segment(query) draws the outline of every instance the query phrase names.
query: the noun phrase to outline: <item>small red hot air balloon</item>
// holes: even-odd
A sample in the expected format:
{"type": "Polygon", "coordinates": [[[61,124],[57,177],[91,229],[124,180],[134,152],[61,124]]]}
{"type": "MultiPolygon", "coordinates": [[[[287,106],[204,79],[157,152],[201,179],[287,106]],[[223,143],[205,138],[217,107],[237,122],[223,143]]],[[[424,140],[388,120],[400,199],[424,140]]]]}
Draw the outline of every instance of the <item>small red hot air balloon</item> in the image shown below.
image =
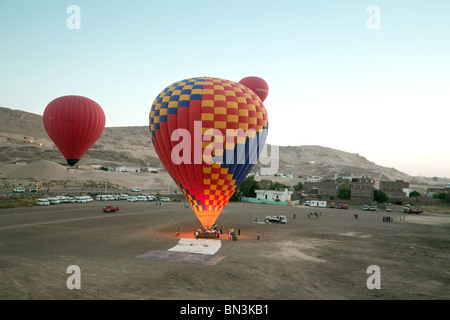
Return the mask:
{"type": "Polygon", "coordinates": [[[57,98],[50,102],[44,111],[43,118],[43,123],[48,135],[52,140],[66,159],[68,164],[71,166],[75,165],[98,139],[101,135],[105,126],[105,115],[101,107],[94,101],[86,97],[74,95],[69,95],[57,98]]]}
{"type": "Polygon", "coordinates": [[[248,76],[250,77],[246,77],[239,81],[239,83],[245,86],[250,89],[264,102],[268,94],[269,90],[269,88],[267,82],[263,79],[259,77],[253,76],[248,76]]]}

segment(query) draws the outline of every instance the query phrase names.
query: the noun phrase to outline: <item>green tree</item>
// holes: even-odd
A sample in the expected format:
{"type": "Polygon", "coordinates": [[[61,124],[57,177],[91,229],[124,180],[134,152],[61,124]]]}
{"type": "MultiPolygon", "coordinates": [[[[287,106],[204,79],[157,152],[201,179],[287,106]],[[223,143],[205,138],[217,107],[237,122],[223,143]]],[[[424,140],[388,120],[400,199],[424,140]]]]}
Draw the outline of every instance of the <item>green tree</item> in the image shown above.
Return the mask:
{"type": "Polygon", "coordinates": [[[247,176],[241,184],[238,190],[236,190],[230,200],[233,201],[240,201],[241,196],[242,197],[256,197],[256,193],[255,190],[260,189],[260,187],[258,183],[254,178],[254,176],[247,176]]]}
{"type": "Polygon", "coordinates": [[[450,203],[450,195],[449,195],[445,193],[441,193],[437,194],[435,192],[432,197],[436,199],[439,199],[444,201],[442,202],[450,203]]]}
{"type": "Polygon", "coordinates": [[[382,191],[380,190],[374,189],[373,192],[373,197],[374,201],[381,203],[387,202],[389,199],[387,195],[382,191]]]}
{"type": "Polygon", "coordinates": [[[418,202],[418,197],[422,195],[420,193],[416,191],[412,191],[411,193],[410,191],[409,197],[411,198],[415,198],[416,202],[418,202]]]}
{"type": "Polygon", "coordinates": [[[422,195],[420,193],[416,191],[412,191],[409,195],[411,197],[417,197],[422,195]]]}
{"type": "Polygon", "coordinates": [[[270,190],[279,190],[287,188],[289,188],[291,187],[287,185],[279,182],[277,182],[273,183],[270,187],[270,190]]]}
{"type": "Polygon", "coordinates": [[[351,199],[351,191],[350,187],[346,184],[344,184],[338,187],[337,197],[340,199],[344,199],[348,200],[351,199]]]}
{"type": "Polygon", "coordinates": [[[297,183],[297,184],[293,186],[293,187],[295,191],[299,191],[303,188],[303,184],[300,182],[297,183]]]}

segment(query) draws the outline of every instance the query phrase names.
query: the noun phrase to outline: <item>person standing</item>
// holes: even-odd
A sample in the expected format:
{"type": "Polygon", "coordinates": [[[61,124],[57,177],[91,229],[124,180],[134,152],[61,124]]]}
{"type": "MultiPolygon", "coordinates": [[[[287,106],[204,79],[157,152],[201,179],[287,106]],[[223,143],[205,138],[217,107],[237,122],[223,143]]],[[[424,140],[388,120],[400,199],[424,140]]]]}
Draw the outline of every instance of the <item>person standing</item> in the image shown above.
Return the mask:
{"type": "Polygon", "coordinates": [[[240,236],[240,228],[238,228],[238,236],[240,236]]]}
{"type": "Polygon", "coordinates": [[[258,230],[257,236],[257,240],[260,240],[260,233],[258,230]]]}

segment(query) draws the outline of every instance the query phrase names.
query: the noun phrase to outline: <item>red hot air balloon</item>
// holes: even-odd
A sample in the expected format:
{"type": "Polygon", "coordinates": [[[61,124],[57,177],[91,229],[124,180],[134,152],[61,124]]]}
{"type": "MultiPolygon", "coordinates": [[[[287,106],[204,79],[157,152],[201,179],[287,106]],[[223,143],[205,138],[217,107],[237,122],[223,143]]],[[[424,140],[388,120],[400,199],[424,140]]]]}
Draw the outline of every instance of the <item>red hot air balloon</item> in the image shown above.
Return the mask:
{"type": "Polygon", "coordinates": [[[249,88],[250,89],[259,96],[260,99],[264,102],[268,94],[269,90],[269,88],[267,82],[263,79],[259,77],[253,76],[248,76],[250,77],[246,77],[239,81],[239,83],[249,88]]]}
{"type": "Polygon", "coordinates": [[[198,219],[205,228],[212,226],[235,191],[256,163],[257,159],[263,148],[267,136],[268,120],[266,110],[261,100],[254,92],[243,85],[224,79],[208,77],[199,77],[178,81],[167,87],[157,96],[152,105],[149,117],[149,128],[153,144],[161,161],[189,202],[198,219]]]}
{"type": "Polygon", "coordinates": [[[68,95],[57,98],[50,102],[44,111],[43,118],[43,123],[48,135],[52,140],[66,159],[68,164],[71,166],[75,165],[98,139],[101,135],[105,126],[105,115],[101,107],[94,101],[85,97],[73,95],[68,95]]]}

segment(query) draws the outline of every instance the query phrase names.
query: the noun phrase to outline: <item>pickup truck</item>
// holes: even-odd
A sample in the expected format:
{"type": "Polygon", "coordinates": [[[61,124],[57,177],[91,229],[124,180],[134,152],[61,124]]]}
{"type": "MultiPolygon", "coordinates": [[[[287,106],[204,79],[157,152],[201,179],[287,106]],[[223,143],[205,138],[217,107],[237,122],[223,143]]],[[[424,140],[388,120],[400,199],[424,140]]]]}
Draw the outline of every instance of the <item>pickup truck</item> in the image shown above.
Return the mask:
{"type": "Polygon", "coordinates": [[[423,213],[423,211],[418,209],[413,208],[409,208],[407,211],[408,214],[412,214],[413,213],[418,214],[423,213]]]}
{"type": "Polygon", "coordinates": [[[287,223],[287,218],[283,215],[279,215],[281,216],[266,216],[265,221],[267,223],[272,223],[272,222],[276,223],[280,223],[284,224],[287,223]]]}
{"type": "Polygon", "coordinates": [[[103,207],[103,212],[106,213],[114,212],[119,210],[119,207],[113,207],[109,205],[107,205],[103,207]]]}

